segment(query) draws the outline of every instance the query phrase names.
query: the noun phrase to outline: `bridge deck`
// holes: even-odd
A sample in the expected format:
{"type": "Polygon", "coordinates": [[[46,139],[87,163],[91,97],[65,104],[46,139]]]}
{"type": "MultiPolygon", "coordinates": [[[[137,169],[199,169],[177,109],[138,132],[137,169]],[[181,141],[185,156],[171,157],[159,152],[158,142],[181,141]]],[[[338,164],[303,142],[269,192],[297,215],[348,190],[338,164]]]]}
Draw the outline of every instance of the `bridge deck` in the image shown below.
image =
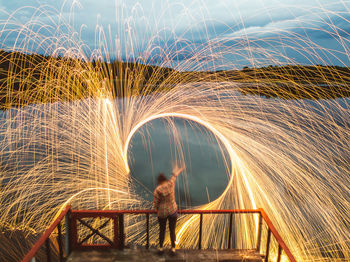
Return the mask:
{"type": "Polygon", "coordinates": [[[172,256],[168,250],[165,250],[164,255],[159,255],[156,249],[152,248],[148,250],[138,248],[140,249],[124,249],[123,251],[115,250],[97,250],[79,251],[75,251],[68,257],[67,262],[108,262],[131,261],[142,261],[161,262],[167,261],[171,262],[190,261],[225,261],[238,262],[242,261],[249,262],[262,262],[262,256],[254,250],[237,250],[233,249],[229,250],[187,250],[183,249],[177,250],[176,255],[172,256]]]}

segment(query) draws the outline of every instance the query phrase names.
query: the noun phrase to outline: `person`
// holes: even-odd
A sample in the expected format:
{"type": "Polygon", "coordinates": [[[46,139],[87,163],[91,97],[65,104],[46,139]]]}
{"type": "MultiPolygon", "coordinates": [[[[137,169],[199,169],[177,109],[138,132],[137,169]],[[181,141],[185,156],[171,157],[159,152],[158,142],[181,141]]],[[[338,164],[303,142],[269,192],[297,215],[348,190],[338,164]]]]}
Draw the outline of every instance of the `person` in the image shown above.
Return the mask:
{"type": "Polygon", "coordinates": [[[184,167],[177,167],[173,168],[172,177],[168,180],[164,174],[160,173],[157,179],[158,185],[154,191],[154,196],[153,203],[154,207],[157,212],[158,219],[159,225],[159,247],[158,251],[161,255],[163,252],[163,244],[165,236],[166,226],[167,219],[169,222],[169,227],[171,242],[171,252],[174,256],[175,252],[175,245],[176,237],[175,232],[177,217],[177,206],[175,198],[175,186],[176,180],[178,176],[184,169],[184,167]]]}

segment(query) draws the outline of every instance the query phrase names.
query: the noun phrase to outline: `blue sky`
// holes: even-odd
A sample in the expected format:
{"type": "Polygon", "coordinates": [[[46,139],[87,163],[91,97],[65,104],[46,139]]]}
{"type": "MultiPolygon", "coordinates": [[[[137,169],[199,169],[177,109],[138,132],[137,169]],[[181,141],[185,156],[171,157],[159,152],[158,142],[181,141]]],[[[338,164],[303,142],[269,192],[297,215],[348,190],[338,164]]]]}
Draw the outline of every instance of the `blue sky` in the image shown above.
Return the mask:
{"type": "Polygon", "coordinates": [[[350,29],[350,2],[335,0],[298,0],[294,1],[282,0],[216,0],[155,0],[151,1],[119,0],[68,0],[64,1],[34,0],[0,0],[0,17],[2,28],[0,38],[3,48],[23,47],[28,51],[43,53],[62,53],[82,52],[90,59],[98,55],[111,59],[129,60],[174,67],[184,70],[213,70],[237,68],[245,66],[262,66],[272,64],[324,64],[349,65],[348,44],[350,29]]]}

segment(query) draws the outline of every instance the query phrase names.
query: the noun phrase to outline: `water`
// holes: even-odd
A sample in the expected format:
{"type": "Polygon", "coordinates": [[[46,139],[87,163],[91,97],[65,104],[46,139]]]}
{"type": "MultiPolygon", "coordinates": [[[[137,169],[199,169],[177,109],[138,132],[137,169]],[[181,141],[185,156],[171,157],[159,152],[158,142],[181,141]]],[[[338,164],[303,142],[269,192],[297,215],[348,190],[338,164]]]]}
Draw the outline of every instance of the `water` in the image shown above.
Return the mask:
{"type": "Polygon", "coordinates": [[[183,148],[184,161],[187,168],[185,172],[179,177],[176,189],[176,198],[181,208],[203,205],[216,199],[222,194],[227,186],[230,175],[230,167],[227,153],[221,144],[210,131],[192,121],[177,119],[170,119],[174,125],[169,126],[169,122],[164,119],[156,119],[142,126],[132,139],[129,164],[131,167],[131,174],[137,182],[138,187],[137,191],[144,195],[151,202],[156,184],[156,180],[158,173],[164,172],[170,178],[172,166],[176,158],[179,159],[178,152],[179,148],[183,148]]]}
{"type": "MultiPolygon", "coordinates": [[[[227,186],[232,168],[229,161],[227,152],[222,144],[209,130],[193,121],[176,118],[156,119],[143,125],[133,136],[128,153],[128,160],[133,181],[137,193],[148,201],[152,201],[152,193],[156,186],[156,177],[162,171],[170,178],[172,165],[182,157],[187,167],[186,172],[179,177],[176,189],[176,198],[181,208],[187,208],[202,205],[218,198],[227,186]]],[[[2,174],[17,172],[19,176],[34,168],[36,163],[40,163],[46,159],[52,145],[38,141],[38,135],[42,139],[51,140],[50,134],[62,143],[69,138],[69,134],[74,129],[68,121],[67,108],[76,107],[82,109],[87,107],[87,101],[68,103],[56,103],[49,106],[50,110],[47,110],[47,105],[33,105],[22,108],[16,108],[5,111],[0,111],[0,137],[3,145],[0,160],[0,165],[2,174]],[[14,133],[12,141],[6,141],[4,137],[6,130],[10,130],[14,133]],[[56,130],[48,128],[46,120],[52,118],[54,122],[56,130]],[[32,121],[38,121],[34,126],[27,123],[32,121]],[[39,119],[46,119],[41,124],[39,119]],[[21,133],[28,135],[21,137],[21,133]],[[44,128],[48,129],[43,134],[44,128]]],[[[262,105],[259,112],[265,115],[274,114],[273,118],[265,120],[273,122],[277,126],[288,129],[288,122],[276,121],[278,115],[285,117],[295,117],[289,108],[298,108],[310,110],[322,118],[327,119],[332,118],[335,126],[341,126],[349,129],[350,125],[349,115],[339,115],[339,108],[346,110],[350,102],[350,98],[339,98],[331,100],[281,100],[247,95],[243,96],[236,92],[235,97],[237,104],[244,105],[247,112],[251,111],[256,112],[256,105],[262,105]],[[271,106],[264,107],[265,102],[271,106]],[[249,103],[254,99],[254,104],[249,103]]],[[[69,154],[63,153],[55,159],[58,164],[57,172],[61,172],[58,168],[66,163],[73,163],[76,171],[84,167],[78,166],[92,156],[93,152],[74,152],[74,159],[69,158],[69,154]]],[[[326,135],[330,132],[322,126],[322,122],[312,123],[300,118],[299,126],[306,135],[309,130],[320,134],[321,139],[332,139],[334,144],[340,142],[334,137],[326,135]]],[[[5,175],[2,180],[2,184],[7,184],[9,180],[14,181],[16,177],[9,177],[5,175]]],[[[237,127],[245,128],[253,123],[237,122],[237,127]]],[[[120,107],[123,102],[123,99],[114,99],[115,107],[120,107]]],[[[333,152],[346,159],[350,158],[337,148],[338,152],[333,152]]],[[[75,113],[80,114],[80,112],[70,112],[72,118],[75,113]]],[[[75,149],[79,150],[79,141],[75,149]]],[[[309,161],[315,161],[312,155],[309,161]]],[[[87,140],[83,143],[92,143],[87,140]]]]}

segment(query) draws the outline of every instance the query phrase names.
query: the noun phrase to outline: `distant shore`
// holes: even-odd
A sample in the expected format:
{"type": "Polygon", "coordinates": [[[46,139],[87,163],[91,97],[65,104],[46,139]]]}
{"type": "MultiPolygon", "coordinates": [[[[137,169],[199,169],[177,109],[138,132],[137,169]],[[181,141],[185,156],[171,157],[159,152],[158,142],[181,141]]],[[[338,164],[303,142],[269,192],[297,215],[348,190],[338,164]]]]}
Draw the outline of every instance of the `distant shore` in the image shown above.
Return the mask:
{"type": "Polygon", "coordinates": [[[33,103],[40,103],[78,99],[91,96],[95,93],[91,89],[88,77],[95,73],[95,79],[107,79],[109,86],[109,90],[116,97],[149,94],[156,91],[166,91],[179,84],[206,82],[224,82],[243,83],[236,86],[237,90],[243,94],[263,96],[268,98],[297,99],[332,99],[342,97],[350,97],[350,68],[346,67],[317,65],[313,66],[292,65],[282,66],[270,66],[258,68],[250,68],[246,67],[241,70],[232,70],[203,72],[191,71],[181,72],[171,68],[162,67],[135,63],[115,61],[109,63],[103,62],[83,62],[77,59],[27,54],[16,52],[7,52],[0,49],[0,109],[22,106],[33,103]],[[83,73],[72,74],[71,72],[79,70],[83,73]],[[67,86],[61,89],[60,81],[67,86]],[[45,86],[45,89],[38,89],[37,86],[45,86]]]}

